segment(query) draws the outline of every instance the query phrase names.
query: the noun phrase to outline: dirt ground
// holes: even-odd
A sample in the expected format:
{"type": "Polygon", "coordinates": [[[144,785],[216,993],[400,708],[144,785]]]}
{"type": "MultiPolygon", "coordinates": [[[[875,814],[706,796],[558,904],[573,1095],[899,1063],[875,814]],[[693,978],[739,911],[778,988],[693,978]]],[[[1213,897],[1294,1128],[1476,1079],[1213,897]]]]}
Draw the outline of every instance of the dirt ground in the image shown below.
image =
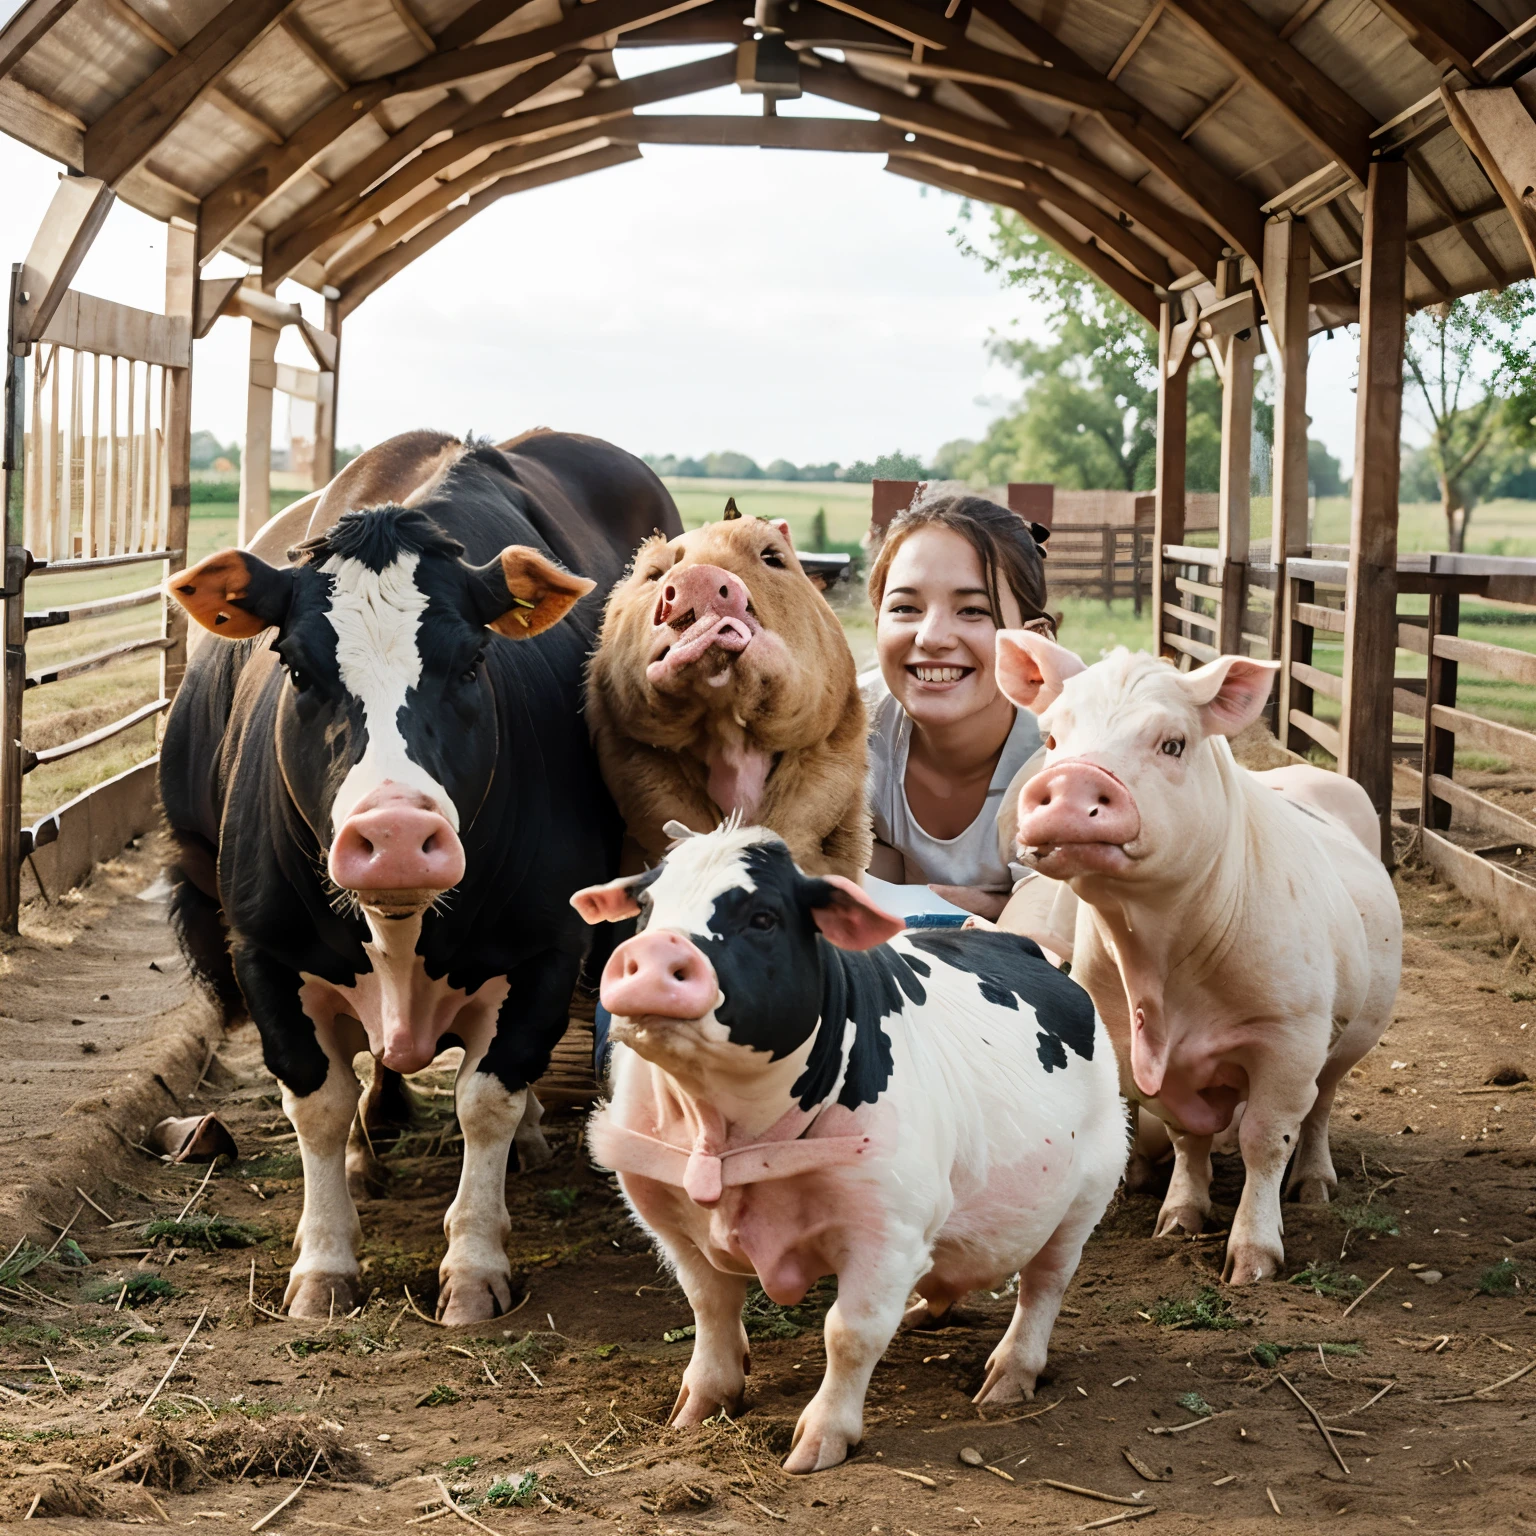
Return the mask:
{"type": "MultiPolygon", "coordinates": [[[[417,1077],[421,1122],[385,1155],[394,1184],[361,1208],[370,1299],[359,1315],[320,1325],[274,1318],[301,1196],[294,1145],[249,1025],[229,1034],[192,1109],[217,1108],[241,1144],[236,1166],[176,1168],[129,1147],[70,1177],[102,1209],[57,1194],[0,1216],[7,1259],[0,1271],[0,1519],[52,1518],[59,1530],[137,1524],[256,1530],[268,1532],[406,1530],[409,1522],[504,1533],[605,1530],[663,1536],[785,1529],[813,1536],[917,1536],[979,1530],[1079,1531],[1119,1518],[1165,1533],[1331,1528],[1340,1532],[1536,1530],[1536,1372],[1474,1396],[1536,1362],[1536,1092],[1527,1080],[1488,1091],[1490,1076],[1536,1075],[1536,979],[1481,912],[1410,867],[1398,874],[1409,930],[1403,990],[1392,1030],[1341,1093],[1333,1140],[1342,1183],[1333,1208],[1287,1208],[1287,1281],[1239,1291],[1219,1289],[1220,1239],[1153,1241],[1154,1196],[1121,1196],[1090,1244],[1054,1337],[1049,1374],[1034,1404],[983,1418],[969,1401],[1012,1305],[1008,1296],[973,1295],[942,1331],[898,1337],[874,1376],[863,1448],[846,1466],[803,1479],[776,1468],[821,1372],[820,1296],[797,1309],[753,1308],[754,1359],[745,1413],[686,1433],[663,1427],[689,1350],[687,1305],[579,1145],[580,1116],[551,1115],[552,1166],[507,1180],[517,1309],[492,1325],[453,1331],[430,1324],[442,1227],[459,1168],[446,1063],[417,1077]],[[1339,1433],[1340,1467],[1281,1374],[1339,1433]],[[151,1220],[175,1218],[191,1202],[181,1238],[142,1235],[151,1220]],[[68,1238],[37,1264],[78,1206],[68,1238]],[[1105,1503],[1042,1480],[1098,1491],[1105,1503]]],[[[136,1048],[128,1021],[108,1016],[128,982],[157,978],[134,1005],[169,1007],[185,983],[147,966],[172,948],[153,907],[133,898],[150,876],[147,856],[107,872],[73,907],[29,914],[30,938],[1,956],[6,1070],[0,1074],[0,1126],[44,1137],[10,1153],[25,1190],[66,1150],[60,1107],[101,1090],[102,1055],[136,1048]],[[65,1043],[88,1033],[99,1047],[69,1073],[65,1043]],[[119,981],[101,981],[101,956],[113,956],[119,981]]],[[[1217,1207],[1226,1218],[1239,1194],[1240,1168],[1218,1160],[1217,1207]]]]}

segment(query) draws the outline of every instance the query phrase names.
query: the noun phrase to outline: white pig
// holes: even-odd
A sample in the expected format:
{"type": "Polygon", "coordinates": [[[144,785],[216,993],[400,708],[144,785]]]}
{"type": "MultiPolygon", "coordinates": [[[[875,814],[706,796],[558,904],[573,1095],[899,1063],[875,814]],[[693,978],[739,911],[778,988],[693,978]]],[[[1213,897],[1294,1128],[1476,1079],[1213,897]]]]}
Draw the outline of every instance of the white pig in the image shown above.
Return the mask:
{"type": "Polygon", "coordinates": [[[795,1304],[821,1276],[837,1276],[837,1299],[826,1317],[827,1375],[799,1420],[786,1469],[806,1473],[838,1464],[862,1438],[864,1396],[872,1371],[899,1325],[942,1316],[960,1295],[1020,1276],[1012,1324],[990,1358],[977,1402],[1000,1403],[1032,1397],[1063,1293],[1126,1163],[1127,1131],[1112,1050],[1087,994],[1048,964],[1032,941],[1003,933],[938,930],[908,934],[848,878],[805,876],[772,832],[730,825],[680,842],[654,870],[577,893],[572,902],[590,922],[641,915],[640,932],[617,947],[602,976],[601,999],[613,1015],[612,1101],[593,1115],[588,1141],[596,1161],[615,1170],[636,1216],[656,1237],[694,1309],[697,1336],[671,1421],[691,1425],[742,1401],[749,1348],[740,1313],[753,1276],[774,1302],[795,1304]]]}
{"type": "Polygon", "coordinates": [[[1169,1125],[1176,1163],[1155,1233],[1198,1233],[1210,1214],[1211,1142],[1244,1106],[1237,1135],[1247,1177],[1227,1245],[1224,1279],[1237,1284],[1271,1277],[1283,1262],[1281,1183],[1290,1162],[1289,1190],[1305,1203],[1326,1203],[1337,1183],[1329,1148],[1329,1117],[1337,1084],[1377,1041],[1389,1021],[1401,971],[1402,923],[1395,891],[1377,853],[1377,821],[1364,791],[1339,774],[1298,766],[1254,774],[1237,765],[1226,739],[1259,718],[1276,665],[1228,655],[1186,674],[1151,656],[1118,649],[1091,667],[1047,638],[1021,630],[998,634],[998,682],[1014,703],[1036,710],[1048,741],[1044,765],[1020,792],[1018,838],[1026,863],[1071,885],[1079,900],[1072,975],[1087,988],[1115,1043],[1125,1093],[1169,1125]]]}

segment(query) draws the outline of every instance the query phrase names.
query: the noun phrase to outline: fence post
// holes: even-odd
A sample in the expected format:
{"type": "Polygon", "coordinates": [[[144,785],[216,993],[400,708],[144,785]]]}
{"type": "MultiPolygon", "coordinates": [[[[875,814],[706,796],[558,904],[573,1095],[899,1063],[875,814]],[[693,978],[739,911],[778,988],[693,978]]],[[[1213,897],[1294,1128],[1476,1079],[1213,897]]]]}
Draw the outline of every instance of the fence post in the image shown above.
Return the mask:
{"type": "Polygon", "coordinates": [[[271,515],[271,439],[274,389],[276,379],[275,352],[280,332],[253,319],[251,323],[246,426],[242,448],[238,536],[241,547],[247,546],[271,515]]]}
{"type": "Polygon", "coordinates": [[[1458,663],[1435,655],[1435,640],[1442,634],[1455,636],[1459,628],[1459,594],[1449,587],[1430,592],[1427,636],[1428,654],[1421,789],[1420,827],[1438,830],[1449,829],[1452,818],[1452,805],[1432,794],[1431,777],[1436,774],[1449,778],[1454,776],[1455,734],[1435,726],[1432,719],[1436,705],[1452,708],[1456,705],[1458,663]]]}
{"type": "MultiPolygon", "coordinates": [[[[187,353],[185,366],[167,370],[168,383],[165,420],[168,504],[165,544],[173,553],[163,566],[163,579],[186,567],[189,538],[193,319],[197,280],[196,228],[174,217],[167,224],[165,314],[187,320],[187,353]]],[[[160,657],[160,697],[174,698],[185,670],[187,649],[187,613],[178,603],[162,598],[162,637],[169,642],[160,657]]],[[[163,713],[157,720],[157,736],[163,736],[166,717],[163,713]]]]}
{"type": "MultiPolygon", "coordinates": [[[[1143,606],[1144,554],[1145,531],[1138,526],[1132,528],[1133,609],[1135,617],[1139,619],[1142,614],[1143,606]]],[[[1156,643],[1160,645],[1160,636],[1156,643]]]]}
{"type": "Polygon", "coordinates": [[[16,934],[19,922],[20,850],[22,775],[21,733],[23,692],[25,684],[24,584],[27,556],[23,545],[25,357],[17,335],[17,312],[22,266],[13,265],[8,290],[4,399],[3,486],[3,564],[0,568],[0,638],[3,642],[3,663],[0,667],[0,932],[16,934]]]}
{"type": "Polygon", "coordinates": [[[1280,630],[1281,644],[1276,737],[1290,750],[1304,756],[1313,744],[1311,738],[1289,722],[1292,709],[1310,715],[1314,713],[1314,694],[1311,688],[1294,680],[1292,673],[1292,662],[1312,664],[1314,628],[1296,619],[1297,604],[1314,602],[1315,590],[1313,582],[1292,579],[1287,566],[1277,573],[1276,606],[1284,605],[1280,630]]]}
{"type": "Polygon", "coordinates": [[[1166,544],[1181,544],[1185,538],[1188,374],[1194,322],[1185,318],[1182,296],[1165,301],[1160,305],[1158,398],[1156,432],[1156,498],[1154,520],[1152,599],[1155,652],[1178,663],[1182,654],[1164,644],[1164,606],[1167,595],[1163,550],[1166,544]]]}

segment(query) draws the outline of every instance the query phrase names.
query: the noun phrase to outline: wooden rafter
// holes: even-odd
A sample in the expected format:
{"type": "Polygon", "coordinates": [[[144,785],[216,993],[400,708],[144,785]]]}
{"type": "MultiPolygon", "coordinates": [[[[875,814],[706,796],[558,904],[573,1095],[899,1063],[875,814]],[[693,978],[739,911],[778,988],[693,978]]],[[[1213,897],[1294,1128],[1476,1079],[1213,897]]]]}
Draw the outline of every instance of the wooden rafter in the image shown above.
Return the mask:
{"type": "Polygon", "coordinates": [[[1437,65],[1455,67],[1474,79],[1478,78],[1477,59],[1505,38],[1505,28],[1475,0],[1375,0],[1376,4],[1407,36],[1417,50],[1437,65]]]}
{"type": "Polygon", "coordinates": [[[1106,79],[1112,82],[1116,81],[1130,63],[1166,9],[1167,0],[1154,0],[1147,14],[1106,73],[1106,79]]]}
{"type": "Polygon", "coordinates": [[[53,28],[76,4],[78,0],[27,0],[0,30],[0,79],[4,78],[15,64],[53,28]]]}
{"type": "Polygon", "coordinates": [[[382,254],[412,236],[460,200],[515,171],[567,157],[587,146],[598,147],[613,136],[604,128],[587,125],[569,133],[497,151],[458,176],[444,180],[363,239],[344,247],[326,266],[326,278],[332,285],[343,286],[347,280],[382,254]]]}
{"type": "Polygon", "coordinates": [[[1536,182],[1536,123],[1520,95],[1511,87],[1453,91],[1442,84],[1442,92],[1451,120],[1498,193],[1498,204],[1507,209],[1520,234],[1529,261],[1536,270],[1536,212],[1527,204],[1526,193],[1536,182]]]}
{"type": "Polygon", "coordinates": [[[1369,161],[1369,136],[1378,124],[1362,106],[1307,58],[1281,39],[1241,0],[1168,0],[1169,6],[1236,69],[1247,82],[1273,102],[1313,145],[1349,170],[1362,187],[1369,161]]]}
{"type": "MultiPolygon", "coordinates": [[[[636,108],[731,83],[736,69],[733,56],[703,60],[589,90],[579,97],[528,113],[501,114],[513,105],[547,88],[579,65],[580,56],[566,53],[519,76],[461,118],[452,137],[407,161],[360,199],[357,195],[383,175],[404,156],[380,152],[338,181],[336,193],[306,206],[267,237],[263,265],[264,274],[286,276],[311,254],[347,230],[380,216],[421,184],[474,153],[539,133],[626,113],[636,108]]],[[[429,135],[415,135],[412,149],[429,135]]]]}
{"type": "Polygon", "coordinates": [[[85,133],[85,171],[114,185],[144,160],[208,88],[271,29],[295,0],[233,0],[197,33],[178,54],[170,58],[136,88],[114,104],[85,133]]]}
{"type": "Polygon", "coordinates": [[[855,153],[898,153],[906,140],[900,131],[881,123],[835,118],[783,117],[768,118],[737,115],[682,114],[678,115],[631,115],[602,129],[613,141],[639,145],[647,144],[792,149],[855,153]]]}
{"type": "Polygon", "coordinates": [[[967,197],[1014,209],[1036,228],[1038,232],[1103,283],[1154,327],[1158,323],[1158,303],[1154,290],[1096,245],[1075,239],[1028,191],[1011,189],[983,178],[966,176],[916,159],[894,156],[887,161],[886,171],[967,197]]]}
{"type": "Polygon", "coordinates": [[[406,0],[389,0],[390,6],[408,33],[429,55],[437,52],[437,45],[432,36],[411,9],[406,0]]]}
{"type": "Polygon", "coordinates": [[[395,247],[356,274],[343,290],[338,309],[343,319],[376,289],[494,202],[510,195],[642,158],[639,150],[628,146],[614,145],[525,173],[508,176],[456,208],[451,209],[410,239],[395,247]]]}
{"type": "Polygon", "coordinates": [[[1243,90],[1245,81],[1240,77],[1233,81],[1203,108],[1199,112],[1181,132],[1180,137],[1186,142],[1243,90]]]}
{"type": "Polygon", "coordinates": [[[1221,251],[1219,238],[1093,158],[1072,138],[1053,136],[1041,129],[1031,134],[1011,124],[1004,127],[904,95],[864,79],[846,67],[824,62],[822,68],[803,71],[803,90],[880,114],[885,121],[916,132],[925,132],[988,151],[1028,159],[1089,188],[1209,276],[1221,251]]]}
{"type": "Polygon", "coordinates": [[[1416,180],[1425,193],[1445,217],[1454,221],[1458,236],[1486,270],[1494,287],[1499,288],[1506,286],[1510,278],[1473,223],[1457,221],[1458,212],[1437,175],[1419,151],[1412,150],[1404,157],[1416,180]]]}
{"type": "Polygon", "coordinates": [[[289,14],[282,19],[281,27],[290,40],[338,90],[345,91],[350,88],[350,81],[309,28],[302,18],[295,14],[289,14]]]}
{"type": "Polygon", "coordinates": [[[1083,60],[1005,0],[980,0],[976,8],[1033,51],[1050,58],[1050,66],[1033,64],[968,43],[954,26],[937,19],[910,0],[836,0],[837,6],[904,35],[922,33],[923,59],[902,65],[915,74],[1002,87],[1094,113],[1130,149],[1189,198],[1227,241],[1256,262],[1262,261],[1263,219],[1252,196],[1178,137],[1168,125],[1117,85],[1094,73],[1083,60]]]}

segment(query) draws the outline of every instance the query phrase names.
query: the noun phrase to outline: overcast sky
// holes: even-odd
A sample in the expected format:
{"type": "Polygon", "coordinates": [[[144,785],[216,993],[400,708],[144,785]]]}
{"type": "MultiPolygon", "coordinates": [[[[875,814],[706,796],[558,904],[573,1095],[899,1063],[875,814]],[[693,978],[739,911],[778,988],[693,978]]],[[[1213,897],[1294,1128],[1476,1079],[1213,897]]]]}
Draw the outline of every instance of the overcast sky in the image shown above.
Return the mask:
{"type": "MultiPolygon", "coordinates": [[[[1024,304],[954,245],[958,199],[884,173],[881,156],[648,146],[644,160],[509,198],[488,209],[373,295],[346,321],[337,439],[364,445],[413,426],[503,436],[538,424],[602,435],[636,452],[695,454],[734,448],[759,459],[848,462],[898,448],[926,456],[950,438],[979,436],[1018,394],[1014,377],[988,359],[988,333],[1033,320],[1024,304]]],[[[80,289],[156,309],[163,295],[163,226],[118,204],[76,279],[80,289]]],[[[193,421],[227,440],[243,432],[247,323],[223,318],[196,348],[193,421]]],[[[56,164],[0,135],[0,256],[21,260],[56,184],[56,164]]],[[[1348,463],[1354,435],[1353,344],[1342,336],[1315,351],[1311,368],[1313,432],[1348,463]]],[[[728,88],[654,110],[755,113],[759,103],[728,88]]],[[[620,74],[642,73],[716,50],[621,51],[620,74]]],[[[780,107],[787,114],[866,116],[815,97],[780,107]]],[[[279,358],[308,362],[303,346],[286,332],[279,358]]],[[[319,316],[319,303],[290,283],[282,291],[319,316]]]]}

